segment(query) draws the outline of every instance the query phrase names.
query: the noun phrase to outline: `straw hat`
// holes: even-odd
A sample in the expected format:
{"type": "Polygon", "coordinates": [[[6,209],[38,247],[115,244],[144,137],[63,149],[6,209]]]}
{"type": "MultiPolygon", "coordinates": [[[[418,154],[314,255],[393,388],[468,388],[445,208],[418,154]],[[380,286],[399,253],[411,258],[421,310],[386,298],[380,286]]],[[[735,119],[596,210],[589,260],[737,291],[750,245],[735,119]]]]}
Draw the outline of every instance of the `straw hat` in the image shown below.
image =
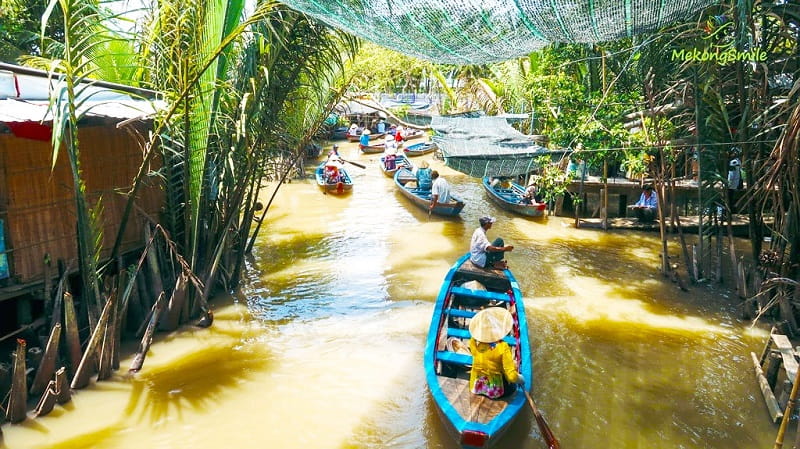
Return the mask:
{"type": "Polygon", "coordinates": [[[367,135],[368,135],[372,133],[367,129],[365,129],[362,133],[362,134],[367,135]]]}
{"type": "Polygon", "coordinates": [[[420,168],[425,169],[429,168],[429,164],[427,160],[423,160],[420,165],[420,168]]]}
{"type": "Polygon", "coordinates": [[[472,338],[479,342],[488,343],[496,342],[502,339],[512,330],[513,324],[513,320],[512,316],[508,310],[502,307],[491,307],[480,311],[470,320],[469,328],[472,338]]]}

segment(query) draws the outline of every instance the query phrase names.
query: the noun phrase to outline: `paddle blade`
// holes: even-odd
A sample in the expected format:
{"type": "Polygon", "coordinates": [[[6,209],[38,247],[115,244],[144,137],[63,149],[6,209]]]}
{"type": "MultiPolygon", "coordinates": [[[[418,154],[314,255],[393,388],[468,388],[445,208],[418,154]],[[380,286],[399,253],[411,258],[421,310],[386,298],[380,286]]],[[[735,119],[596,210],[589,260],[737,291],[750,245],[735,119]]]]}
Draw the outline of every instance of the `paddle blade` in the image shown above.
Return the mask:
{"type": "Polygon", "coordinates": [[[366,169],[366,166],[362,164],[346,160],[342,160],[345,162],[353,165],[363,169],[366,169]]]}
{"type": "Polygon", "coordinates": [[[545,419],[541,414],[532,398],[528,392],[523,390],[530,406],[535,416],[540,433],[548,446],[548,449],[560,449],[560,444],[553,434],[545,419]]]}

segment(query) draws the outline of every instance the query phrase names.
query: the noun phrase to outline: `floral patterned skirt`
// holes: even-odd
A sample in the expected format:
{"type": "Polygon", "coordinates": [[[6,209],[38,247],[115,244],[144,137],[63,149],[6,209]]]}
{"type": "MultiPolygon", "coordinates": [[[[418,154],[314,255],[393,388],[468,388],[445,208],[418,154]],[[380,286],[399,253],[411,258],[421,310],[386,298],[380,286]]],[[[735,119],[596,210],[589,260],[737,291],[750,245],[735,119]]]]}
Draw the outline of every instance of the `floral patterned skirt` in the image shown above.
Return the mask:
{"type": "Polygon", "coordinates": [[[480,376],[476,379],[471,391],[472,393],[486,396],[490,398],[495,399],[503,396],[505,392],[504,384],[502,377],[499,379],[491,379],[486,376],[480,376]]]}

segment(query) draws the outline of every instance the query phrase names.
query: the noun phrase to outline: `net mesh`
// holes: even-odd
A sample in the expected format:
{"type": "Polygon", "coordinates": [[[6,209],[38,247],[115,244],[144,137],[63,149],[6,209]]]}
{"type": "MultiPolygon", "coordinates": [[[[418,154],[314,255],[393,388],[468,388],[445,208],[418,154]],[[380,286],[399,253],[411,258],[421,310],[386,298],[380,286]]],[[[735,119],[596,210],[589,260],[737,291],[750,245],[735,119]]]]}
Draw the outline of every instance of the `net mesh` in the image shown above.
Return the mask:
{"type": "Polygon", "coordinates": [[[474,177],[495,176],[514,176],[528,173],[537,167],[536,158],[545,155],[561,155],[564,151],[552,151],[533,142],[531,138],[514,129],[504,118],[487,116],[474,118],[468,117],[449,117],[433,116],[431,126],[436,133],[432,138],[441,151],[447,165],[454,169],[474,177]]]}
{"type": "Polygon", "coordinates": [[[552,42],[602,42],[653,31],[665,25],[686,19],[701,9],[718,2],[711,0],[282,0],[289,6],[312,16],[334,27],[403,53],[441,63],[466,64],[478,64],[502,61],[525,55],[552,42]]]}

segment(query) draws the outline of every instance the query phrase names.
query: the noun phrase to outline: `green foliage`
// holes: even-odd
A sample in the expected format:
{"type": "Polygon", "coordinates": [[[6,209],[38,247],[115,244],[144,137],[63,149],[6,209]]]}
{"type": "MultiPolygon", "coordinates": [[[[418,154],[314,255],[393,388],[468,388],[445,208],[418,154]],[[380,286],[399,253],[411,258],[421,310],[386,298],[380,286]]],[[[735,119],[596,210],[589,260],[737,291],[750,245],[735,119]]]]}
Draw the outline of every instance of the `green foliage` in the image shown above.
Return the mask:
{"type": "Polygon", "coordinates": [[[47,23],[44,36],[40,36],[41,26],[41,18],[49,2],[45,0],[0,0],[0,61],[16,63],[20,57],[29,55],[38,56],[42,54],[41,42],[42,38],[48,46],[51,42],[63,40],[64,31],[63,16],[60,12],[60,6],[56,5],[56,12],[47,23]]]}
{"type": "Polygon", "coordinates": [[[572,181],[574,174],[566,172],[559,167],[559,164],[552,162],[549,156],[541,156],[535,161],[540,170],[534,177],[538,191],[542,194],[542,198],[545,203],[551,204],[559,197],[564,195],[567,191],[569,185],[572,181]]]}

